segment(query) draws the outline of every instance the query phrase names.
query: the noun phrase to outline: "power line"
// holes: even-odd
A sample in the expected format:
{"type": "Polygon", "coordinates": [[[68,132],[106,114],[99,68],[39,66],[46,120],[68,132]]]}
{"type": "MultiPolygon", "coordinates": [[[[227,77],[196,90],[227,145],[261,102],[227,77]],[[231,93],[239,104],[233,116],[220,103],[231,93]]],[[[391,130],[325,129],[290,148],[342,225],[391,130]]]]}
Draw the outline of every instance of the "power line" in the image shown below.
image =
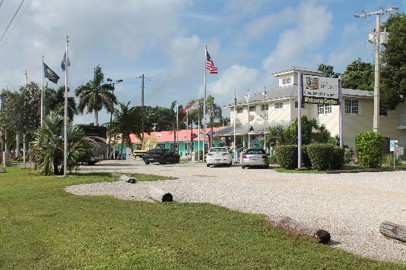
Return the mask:
{"type": "Polygon", "coordinates": [[[10,31],[9,35],[7,35],[7,36],[0,48],[1,50],[4,47],[8,40],[11,35],[11,34],[15,29],[15,28],[18,24],[25,13],[30,5],[31,0],[29,0],[29,1],[25,8],[22,12],[20,16],[16,22],[13,26],[13,27],[10,31]]]}
{"type": "Polygon", "coordinates": [[[11,20],[10,21],[10,22],[2,35],[0,39],[0,43],[2,41],[11,24],[15,18],[17,14],[25,0],[22,0],[22,1],[19,6],[15,13],[14,14],[11,20]]]}

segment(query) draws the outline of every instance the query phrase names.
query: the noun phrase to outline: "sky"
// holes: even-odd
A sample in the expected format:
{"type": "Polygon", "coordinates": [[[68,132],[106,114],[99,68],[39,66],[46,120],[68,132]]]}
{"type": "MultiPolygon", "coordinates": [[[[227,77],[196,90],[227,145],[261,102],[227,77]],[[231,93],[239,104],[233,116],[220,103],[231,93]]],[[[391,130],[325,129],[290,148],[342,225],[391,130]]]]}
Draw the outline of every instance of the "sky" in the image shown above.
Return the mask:
{"type": "MultiPolygon", "coordinates": [[[[100,65],[106,78],[124,81],[115,85],[115,93],[120,102],[134,106],[141,106],[141,74],[145,76],[144,100],[146,106],[158,106],[169,107],[174,100],[185,107],[189,100],[204,97],[205,43],[219,74],[207,74],[206,95],[212,95],[218,105],[223,106],[232,102],[235,94],[239,100],[248,92],[254,93],[275,88],[279,82],[273,73],[297,66],[316,70],[320,63],[333,66],[335,72],[344,72],[347,65],[359,58],[365,62],[374,63],[373,45],[368,42],[368,33],[376,27],[376,15],[357,19],[353,14],[389,8],[394,5],[399,8],[398,12],[404,13],[406,9],[406,0],[250,0],[81,0],[0,0],[0,89],[17,90],[26,83],[25,70],[29,80],[42,84],[42,60],[61,77],[57,84],[44,80],[52,88],[64,87],[65,79],[60,66],[66,47],[66,36],[69,36],[69,58],[71,64],[68,71],[69,96],[74,96],[74,89],[92,79],[95,66],[100,65]]],[[[75,123],[94,123],[93,113],[75,116],[75,123]]],[[[99,123],[109,123],[109,114],[104,109],[99,115],[99,123]]],[[[381,18],[382,23],[390,16],[385,13],[381,18]]],[[[228,117],[228,109],[222,112],[228,117]]]]}

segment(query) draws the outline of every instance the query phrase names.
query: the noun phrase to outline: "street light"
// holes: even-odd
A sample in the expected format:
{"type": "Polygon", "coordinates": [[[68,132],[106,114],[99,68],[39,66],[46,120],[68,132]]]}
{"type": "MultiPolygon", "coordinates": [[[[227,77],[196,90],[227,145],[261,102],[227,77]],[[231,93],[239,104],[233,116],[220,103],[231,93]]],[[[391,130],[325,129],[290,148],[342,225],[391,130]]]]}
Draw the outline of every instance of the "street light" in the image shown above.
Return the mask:
{"type": "MultiPolygon", "coordinates": [[[[111,112],[110,118],[109,133],[108,146],[107,150],[107,154],[108,158],[111,158],[112,154],[111,152],[110,154],[111,149],[110,148],[111,139],[112,121],[113,112],[111,112]]],[[[105,79],[109,82],[112,87],[112,91],[114,95],[115,85],[122,82],[124,81],[122,79],[116,80],[115,81],[110,78],[105,79]]]]}
{"type": "Polygon", "coordinates": [[[374,103],[373,126],[373,131],[378,133],[379,129],[379,117],[380,95],[380,45],[381,41],[380,40],[381,36],[380,27],[380,15],[386,13],[393,11],[398,10],[399,7],[393,6],[385,10],[381,7],[378,11],[368,12],[368,13],[364,11],[360,14],[354,14],[354,17],[359,18],[365,18],[376,14],[376,28],[375,35],[373,41],[375,44],[375,76],[374,97],[374,103]]]}

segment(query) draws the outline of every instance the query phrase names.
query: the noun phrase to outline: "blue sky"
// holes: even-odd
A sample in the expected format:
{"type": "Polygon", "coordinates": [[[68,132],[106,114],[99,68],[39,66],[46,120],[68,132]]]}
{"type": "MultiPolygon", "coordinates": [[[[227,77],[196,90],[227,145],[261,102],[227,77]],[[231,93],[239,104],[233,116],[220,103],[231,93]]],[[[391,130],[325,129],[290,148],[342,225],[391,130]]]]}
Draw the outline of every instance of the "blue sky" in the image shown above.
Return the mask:
{"type": "MultiPolygon", "coordinates": [[[[395,5],[402,14],[406,11],[406,0],[355,0],[250,0],[119,0],[69,0],[25,0],[15,18],[0,43],[0,89],[18,89],[25,81],[24,73],[27,69],[29,79],[41,84],[41,57],[45,56],[45,61],[61,78],[57,86],[49,82],[50,87],[64,86],[64,78],[60,66],[65,49],[65,35],[70,36],[69,51],[71,65],[69,69],[69,87],[74,89],[92,79],[94,66],[101,65],[106,78],[125,80],[116,86],[116,93],[120,102],[141,105],[141,74],[145,74],[145,105],[169,107],[172,101],[176,100],[184,106],[188,100],[203,97],[204,49],[205,43],[220,73],[207,76],[207,95],[212,95],[220,106],[232,102],[235,90],[238,98],[242,98],[248,90],[252,93],[275,87],[278,80],[271,74],[295,66],[299,66],[314,69],[321,63],[334,66],[335,72],[343,72],[348,64],[358,58],[373,63],[374,59],[373,46],[367,42],[368,32],[375,28],[376,16],[363,19],[352,16],[357,13],[373,11],[395,5]]],[[[21,2],[16,0],[4,0],[0,8],[0,34],[2,35],[21,2]]],[[[76,117],[75,123],[88,123],[94,121],[93,114],[76,117]]],[[[109,121],[109,115],[105,111],[98,117],[101,123],[109,121]]],[[[385,13],[381,20],[386,21],[389,15],[385,13]]]]}

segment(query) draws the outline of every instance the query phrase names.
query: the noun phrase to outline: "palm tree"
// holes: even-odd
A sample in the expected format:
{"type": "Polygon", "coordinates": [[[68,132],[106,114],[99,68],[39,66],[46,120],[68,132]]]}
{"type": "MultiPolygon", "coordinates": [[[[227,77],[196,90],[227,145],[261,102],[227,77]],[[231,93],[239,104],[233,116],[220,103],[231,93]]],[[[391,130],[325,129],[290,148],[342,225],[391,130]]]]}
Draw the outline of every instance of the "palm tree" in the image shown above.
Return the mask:
{"type": "Polygon", "coordinates": [[[113,92],[113,88],[111,84],[104,84],[104,75],[100,66],[99,65],[94,68],[94,78],[90,81],[85,84],[80,86],[75,90],[75,94],[79,97],[79,103],[78,108],[79,112],[83,114],[85,108],[87,108],[87,113],[94,113],[95,119],[95,125],[98,126],[98,112],[105,108],[106,108],[109,113],[114,112],[114,106],[117,102],[117,99],[113,92]]]}
{"type": "MultiPolygon", "coordinates": [[[[34,140],[32,143],[32,153],[33,159],[36,165],[40,170],[41,174],[49,175],[53,172],[55,175],[63,173],[63,157],[64,153],[63,128],[63,117],[53,111],[44,119],[43,126],[36,131],[34,140]]],[[[77,159],[88,152],[88,146],[85,142],[84,134],[82,130],[76,127],[69,125],[68,128],[68,156],[67,160],[68,170],[71,171],[77,164],[77,159]]]]}
{"type": "MultiPolygon", "coordinates": [[[[58,114],[64,115],[65,92],[65,87],[61,86],[56,90],[49,88],[46,89],[46,93],[45,95],[46,101],[47,107],[46,105],[46,110],[58,112],[58,114]]],[[[72,122],[74,117],[74,115],[78,113],[76,102],[74,98],[72,97],[68,97],[67,101],[68,117],[70,122],[72,122]]]]}
{"type": "Polygon", "coordinates": [[[128,144],[132,150],[132,146],[130,138],[130,133],[137,133],[136,131],[137,123],[137,119],[135,107],[129,107],[130,101],[126,104],[119,103],[120,108],[114,112],[114,119],[112,123],[112,127],[111,134],[117,135],[121,133],[121,148],[120,155],[123,151],[124,143],[128,144]]]}
{"type": "Polygon", "coordinates": [[[221,121],[220,122],[221,124],[222,116],[222,112],[221,107],[214,102],[214,98],[215,99],[213,96],[209,95],[206,100],[206,104],[207,114],[209,114],[210,118],[209,116],[210,126],[211,130],[209,138],[210,141],[209,142],[210,147],[212,147],[213,141],[213,136],[214,130],[213,128],[215,124],[215,120],[217,119],[221,121]]]}

